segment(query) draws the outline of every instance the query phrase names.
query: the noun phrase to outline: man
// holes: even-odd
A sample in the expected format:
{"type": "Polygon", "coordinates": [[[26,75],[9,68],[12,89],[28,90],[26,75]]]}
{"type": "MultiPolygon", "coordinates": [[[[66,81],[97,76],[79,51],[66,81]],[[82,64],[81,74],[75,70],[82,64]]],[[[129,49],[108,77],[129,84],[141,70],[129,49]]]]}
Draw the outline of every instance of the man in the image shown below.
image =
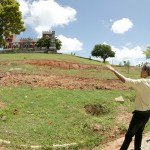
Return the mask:
{"type": "Polygon", "coordinates": [[[149,119],[150,115],[150,63],[145,63],[142,68],[141,73],[141,79],[133,79],[127,78],[121,74],[112,67],[111,66],[107,66],[107,68],[113,72],[120,80],[128,86],[133,88],[136,92],[135,105],[135,111],[133,112],[133,116],[130,123],[127,133],[126,133],[124,141],[120,149],[121,150],[127,150],[129,146],[133,136],[135,136],[134,145],[134,150],[141,150],[142,134],[145,126],[149,119]]]}

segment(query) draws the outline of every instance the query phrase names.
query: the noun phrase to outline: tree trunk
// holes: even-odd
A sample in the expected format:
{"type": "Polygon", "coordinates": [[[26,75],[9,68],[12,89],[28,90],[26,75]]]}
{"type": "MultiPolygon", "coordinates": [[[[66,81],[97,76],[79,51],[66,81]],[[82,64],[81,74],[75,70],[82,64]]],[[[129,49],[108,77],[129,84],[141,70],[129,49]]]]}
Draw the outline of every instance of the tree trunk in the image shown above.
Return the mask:
{"type": "Polygon", "coordinates": [[[103,57],[103,63],[107,62],[106,61],[105,57],[104,59],[103,57]]]}

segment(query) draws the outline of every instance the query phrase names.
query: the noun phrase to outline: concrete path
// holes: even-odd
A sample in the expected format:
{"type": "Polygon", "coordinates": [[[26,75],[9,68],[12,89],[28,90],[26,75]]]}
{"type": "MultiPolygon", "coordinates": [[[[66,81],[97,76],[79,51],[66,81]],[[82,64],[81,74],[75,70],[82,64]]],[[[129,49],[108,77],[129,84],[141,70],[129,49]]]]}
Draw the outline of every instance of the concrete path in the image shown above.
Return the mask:
{"type": "MultiPolygon", "coordinates": [[[[92,150],[119,150],[123,142],[124,138],[123,136],[122,138],[120,138],[114,141],[107,143],[104,147],[100,146],[97,147],[92,150]]],[[[145,134],[144,134],[142,142],[142,150],[150,150],[150,132],[149,132],[145,134]],[[146,141],[149,140],[149,142],[146,141]]],[[[128,147],[128,150],[134,150],[134,145],[133,141],[135,140],[132,140],[132,144],[131,142],[129,149],[128,147]]]]}

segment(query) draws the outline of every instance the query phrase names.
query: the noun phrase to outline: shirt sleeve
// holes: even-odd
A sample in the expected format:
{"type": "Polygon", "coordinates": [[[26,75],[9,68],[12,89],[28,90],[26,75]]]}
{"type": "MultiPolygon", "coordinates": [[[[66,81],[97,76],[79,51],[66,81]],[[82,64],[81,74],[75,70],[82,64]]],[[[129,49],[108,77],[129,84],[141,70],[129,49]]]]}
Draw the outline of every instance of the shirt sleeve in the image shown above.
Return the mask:
{"type": "Polygon", "coordinates": [[[126,86],[131,87],[135,89],[136,87],[140,86],[141,82],[141,80],[139,79],[137,79],[125,78],[125,82],[126,86]]]}

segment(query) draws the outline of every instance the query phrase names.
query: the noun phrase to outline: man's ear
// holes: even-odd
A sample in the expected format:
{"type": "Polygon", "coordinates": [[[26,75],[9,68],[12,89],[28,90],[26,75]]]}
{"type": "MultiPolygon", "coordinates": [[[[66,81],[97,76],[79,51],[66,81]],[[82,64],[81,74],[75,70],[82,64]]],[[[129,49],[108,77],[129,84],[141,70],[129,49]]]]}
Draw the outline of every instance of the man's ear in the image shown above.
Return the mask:
{"type": "Polygon", "coordinates": [[[148,76],[149,76],[148,73],[148,72],[145,68],[144,73],[148,76]]]}

